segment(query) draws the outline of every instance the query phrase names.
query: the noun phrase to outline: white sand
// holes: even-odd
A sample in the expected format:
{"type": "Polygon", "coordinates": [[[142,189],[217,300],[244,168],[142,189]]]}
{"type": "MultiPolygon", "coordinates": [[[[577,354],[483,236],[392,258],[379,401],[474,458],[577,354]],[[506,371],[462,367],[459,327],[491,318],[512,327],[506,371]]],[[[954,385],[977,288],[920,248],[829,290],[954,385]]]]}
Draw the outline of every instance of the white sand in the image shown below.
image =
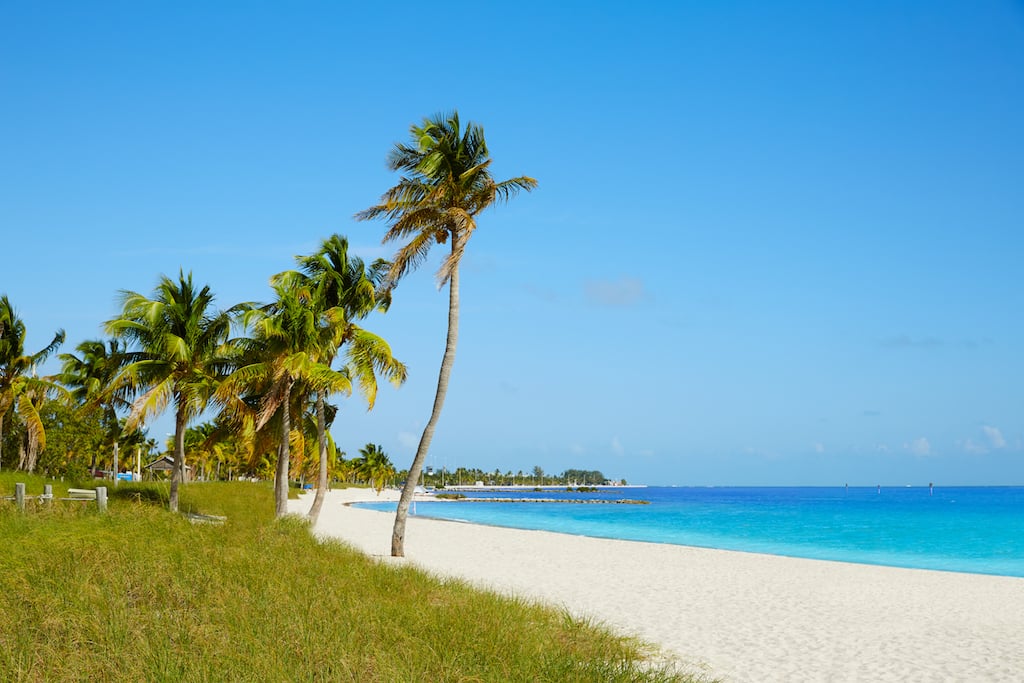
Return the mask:
{"type": "MultiPolygon", "coordinates": [[[[731,682],[810,681],[1024,681],[1024,579],[880,567],[648,543],[588,538],[540,531],[524,531],[410,517],[406,535],[406,560],[434,573],[457,577],[501,592],[539,600],[600,621],[625,634],[634,635],[659,646],[685,664],[731,682]]],[[[372,492],[353,489],[330,492],[315,531],[320,535],[341,539],[369,554],[391,562],[389,544],[394,514],[350,508],[342,503],[375,498],[372,492]]],[[[292,512],[306,512],[314,496],[291,502],[292,512]]],[[[397,493],[386,492],[378,500],[397,499],[397,493]]]]}

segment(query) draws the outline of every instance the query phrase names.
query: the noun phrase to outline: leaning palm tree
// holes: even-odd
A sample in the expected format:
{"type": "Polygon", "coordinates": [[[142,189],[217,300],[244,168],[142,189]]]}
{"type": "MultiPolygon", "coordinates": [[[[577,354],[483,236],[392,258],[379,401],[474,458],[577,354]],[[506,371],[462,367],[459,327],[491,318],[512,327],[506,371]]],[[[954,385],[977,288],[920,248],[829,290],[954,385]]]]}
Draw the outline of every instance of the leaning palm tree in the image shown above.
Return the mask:
{"type": "Polygon", "coordinates": [[[111,392],[124,391],[136,395],[126,425],[129,430],[135,429],[148,418],[165,410],[172,403],[175,411],[174,453],[175,465],[172,470],[169,498],[169,510],[178,511],[178,492],[185,470],[184,438],[188,423],[206,408],[223,373],[222,347],[230,335],[232,309],[222,312],[213,308],[214,296],[208,285],[196,290],[191,275],[180,272],[177,281],[162,275],[151,298],[132,291],[121,292],[122,311],[120,316],[105,323],[107,333],[128,343],[127,361],[110,386],[111,392]]]}
{"type": "Polygon", "coordinates": [[[355,215],[360,220],[382,218],[391,223],[383,241],[407,240],[395,255],[386,279],[387,287],[393,287],[399,279],[422,263],[433,245],[448,243],[449,251],[437,274],[439,286],[449,285],[448,332],[431,415],[424,429],[398,505],[392,539],[392,556],[404,556],[405,525],[409,506],[441,412],[454,359],[458,334],[459,302],[459,265],[466,246],[476,227],[477,215],[495,203],[506,201],[522,190],[530,191],[538,185],[534,178],[521,176],[498,182],[493,179],[490,170],[491,161],[482,126],[470,123],[462,129],[457,112],[449,115],[437,115],[411,127],[409,143],[397,143],[388,158],[389,167],[404,174],[398,183],[383,195],[380,203],[355,215]]]}
{"type": "MultiPolygon", "coordinates": [[[[386,311],[391,298],[380,291],[381,282],[389,264],[380,258],[368,267],[359,257],[349,256],[347,239],[336,234],[324,240],[316,253],[296,259],[301,270],[281,272],[271,281],[307,289],[310,294],[309,306],[317,312],[324,339],[330,341],[321,347],[323,364],[331,365],[342,351],[346,362],[342,371],[349,380],[349,388],[354,383],[366,399],[368,410],[372,410],[377,392],[377,373],[381,374],[397,386],[406,379],[406,367],[393,357],[389,346],[383,339],[355,324],[374,311],[386,311]]],[[[319,456],[318,483],[313,503],[308,514],[314,525],[318,518],[327,488],[329,448],[324,410],[328,392],[322,389],[316,392],[317,439],[319,456]]]]}
{"type": "Polygon", "coordinates": [[[127,360],[126,349],[120,340],[112,339],[105,342],[101,340],[86,340],[76,347],[78,355],[71,353],[61,354],[62,371],[57,378],[71,390],[71,396],[82,409],[99,408],[102,426],[112,448],[114,479],[114,485],[118,485],[119,456],[123,425],[118,416],[118,412],[127,412],[131,407],[123,387],[120,391],[112,389],[121,367],[127,360]]]}
{"type": "Polygon", "coordinates": [[[65,340],[64,330],[58,330],[51,342],[43,349],[33,354],[25,352],[24,345],[26,333],[26,326],[13,307],[7,296],[3,294],[0,298],[0,467],[2,467],[2,450],[4,418],[13,407],[18,411],[33,444],[40,444],[39,451],[45,446],[45,432],[32,397],[43,390],[34,372],[36,366],[46,360],[65,340]]]}

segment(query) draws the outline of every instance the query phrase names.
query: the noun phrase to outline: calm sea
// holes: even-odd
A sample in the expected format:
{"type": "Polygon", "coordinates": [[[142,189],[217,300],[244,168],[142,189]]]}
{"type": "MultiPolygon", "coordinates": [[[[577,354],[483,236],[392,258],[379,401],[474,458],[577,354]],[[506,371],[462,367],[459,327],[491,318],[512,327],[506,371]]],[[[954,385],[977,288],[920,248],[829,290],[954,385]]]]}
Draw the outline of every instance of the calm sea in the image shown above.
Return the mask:
{"type": "MultiPolygon", "coordinates": [[[[464,502],[416,502],[415,515],[518,528],[545,530],[598,537],[645,541],[892,566],[1024,577],[1024,487],[1018,487],[910,488],[676,488],[653,487],[604,490],[599,493],[469,491],[470,497],[558,498],[572,500],[644,499],[649,505],[599,504],[464,502]]],[[[360,504],[360,507],[394,511],[395,504],[360,504]]]]}

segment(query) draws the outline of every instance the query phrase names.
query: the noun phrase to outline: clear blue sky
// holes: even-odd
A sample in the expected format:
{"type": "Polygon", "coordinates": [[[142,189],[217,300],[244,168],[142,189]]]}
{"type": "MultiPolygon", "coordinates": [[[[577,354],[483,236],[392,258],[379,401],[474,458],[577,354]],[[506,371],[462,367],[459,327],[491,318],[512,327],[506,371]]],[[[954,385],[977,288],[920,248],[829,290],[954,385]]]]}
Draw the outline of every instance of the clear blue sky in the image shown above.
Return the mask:
{"type": "MultiPolygon", "coordinates": [[[[184,268],[216,291],[221,305],[270,298],[267,279],[333,232],[343,233],[367,259],[392,253],[379,245],[385,226],[351,219],[398,179],[384,166],[387,152],[422,116],[454,108],[485,127],[497,177],[530,174],[541,183],[535,192],[482,216],[463,266],[461,342],[447,402],[428,464],[510,469],[585,467],[650,484],[1024,484],[1024,5],[1018,2],[868,2],[390,3],[16,3],[0,0],[0,285],[28,323],[30,344],[39,348],[62,326],[71,350],[115,314],[117,289],[150,292],[159,274],[184,268]]],[[[402,389],[384,388],[371,415],[356,399],[343,401],[334,436],[350,454],[369,441],[381,443],[399,466],[407,467],[429,411],[444,341],[446,298],[433,284],[434,262],[402,284],[390,314],[367,321],[411,368],[402,389]]],[[[159,439],[172,428],[168,418],[150,428],[159,439]]]]}

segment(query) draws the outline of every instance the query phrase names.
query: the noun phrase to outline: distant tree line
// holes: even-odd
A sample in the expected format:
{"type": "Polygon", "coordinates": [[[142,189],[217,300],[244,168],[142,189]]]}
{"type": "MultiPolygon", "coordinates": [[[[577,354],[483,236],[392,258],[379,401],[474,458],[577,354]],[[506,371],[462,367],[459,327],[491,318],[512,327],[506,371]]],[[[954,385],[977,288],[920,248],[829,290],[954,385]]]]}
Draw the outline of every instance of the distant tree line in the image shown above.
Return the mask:
{"type": "MultiPolygon", "coordinates": [[[[626,481],[611,481],[598,470],[569,469],[559,473],[546,473],[540,466],[536,466],[528,472],[496,469],[490,472],[477,468],[460,467],[450,470],[445,468],[437,469],[429,467],[424,470],[421,479],[422,484],[437,487],[460,485],[473,485],[478,481],[488,486],[579,486],[606,485],[615,483],[624,484],[626,481]]],[[[404,470],[398,473],[398,479],[403,481],[408,475],[408,471],[404,470]]]]}

